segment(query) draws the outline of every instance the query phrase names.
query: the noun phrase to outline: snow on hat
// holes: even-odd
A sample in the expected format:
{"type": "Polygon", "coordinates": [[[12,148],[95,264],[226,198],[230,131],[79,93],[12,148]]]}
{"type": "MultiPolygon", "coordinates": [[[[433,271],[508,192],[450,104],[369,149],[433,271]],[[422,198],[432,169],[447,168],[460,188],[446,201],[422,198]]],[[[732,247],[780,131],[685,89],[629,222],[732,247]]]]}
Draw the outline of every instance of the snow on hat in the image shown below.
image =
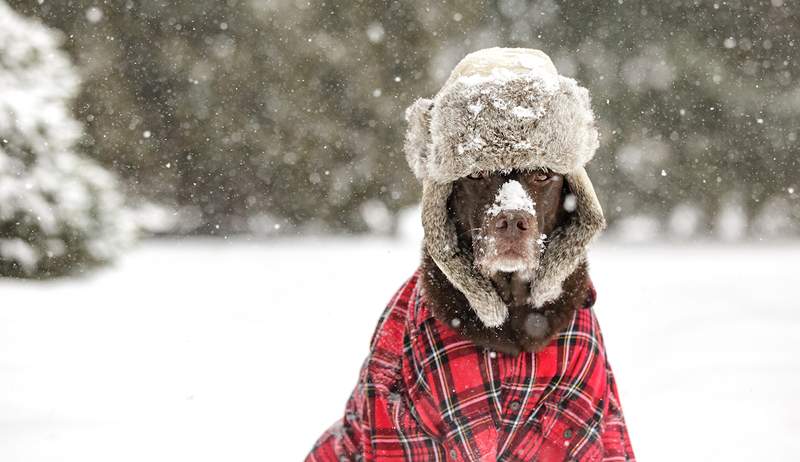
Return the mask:
{"type": "Polygon", "coordinates": [[[542,255],[539,268],[531,282],[531,305],[540,307],[561,295],[563,281],[586,259],[587,246],[605,226],[603,213],[584,167],[593,156],[599,144],[588,92],[573,79],[559,75],[547,54],[535,49],[494,47],[470,53],[458,63],[445,83],[433,99],[419,98],[406,109],[407,129],[404,148],[409,165],[422,184],[422,217],[426,249],[438,266],[456,288],[463,293],[481,321],[488,327],[501,326],[509,310],[489,280],[474,268],[467,250],[459,248],[455,227],[447,212],[447,204],[453,182],[472,173],[544,168],[563,175],[576,201],[576,206],[567,223],[552,234],[542,255]]]}

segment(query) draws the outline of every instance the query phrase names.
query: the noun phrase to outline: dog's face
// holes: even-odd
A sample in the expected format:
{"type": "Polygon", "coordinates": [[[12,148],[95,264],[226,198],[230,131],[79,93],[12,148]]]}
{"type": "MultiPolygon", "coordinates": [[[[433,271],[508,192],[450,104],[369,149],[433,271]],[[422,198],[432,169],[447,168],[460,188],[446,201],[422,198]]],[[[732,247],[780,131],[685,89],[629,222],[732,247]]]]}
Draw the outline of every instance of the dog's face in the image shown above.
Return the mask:
{"type": "Polygon", "coordinates": [[[548,236],[563,218],[563,196],[566,189],[563,176],[543,170],[526,171],[512,170],[506,173],[498,172],[471,175],[455,182],[448,203],[448,212],[455,223],[461,245],[472,246],[474,266],[484,275],[491,278],[498,273],[516,273],[526,279],[530,279],[538,267],[541,253],[548,236]]]}

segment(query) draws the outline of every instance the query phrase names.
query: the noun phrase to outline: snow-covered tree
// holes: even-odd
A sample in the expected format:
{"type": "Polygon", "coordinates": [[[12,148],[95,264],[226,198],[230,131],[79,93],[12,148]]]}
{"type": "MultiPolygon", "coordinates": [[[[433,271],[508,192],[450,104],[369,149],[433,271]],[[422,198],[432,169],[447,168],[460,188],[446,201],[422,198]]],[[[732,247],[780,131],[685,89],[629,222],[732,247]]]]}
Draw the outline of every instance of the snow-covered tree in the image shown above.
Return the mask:
{"type": "Polygon", "coordinates": [[[96,163],[76,153],[76,145],[82,135],[82,126],[73,116],[70,106],[79,86],[79,77],[67,54],[60,49],[62,38],[60,33],[15,12],[4,2],[0,0],[0,76],[0,276],[47,277],[79,271],[88,265],[109,260],[133,237],[134,227],[129,219],[114,176],[96,163]]]}

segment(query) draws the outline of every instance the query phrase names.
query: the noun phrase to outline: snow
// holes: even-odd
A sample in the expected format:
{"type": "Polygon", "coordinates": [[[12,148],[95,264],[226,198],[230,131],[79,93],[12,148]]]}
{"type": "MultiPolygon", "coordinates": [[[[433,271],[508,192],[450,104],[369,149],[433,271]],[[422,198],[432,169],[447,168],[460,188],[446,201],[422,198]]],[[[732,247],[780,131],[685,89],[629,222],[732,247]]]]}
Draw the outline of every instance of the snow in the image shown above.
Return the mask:
{"type": "Polygon", "coordinates": [[[483,108],[483,106],[480,102],[476,102],[476,103],[468,105],[468,110],[475,115],[479,114],[483,108]]]}
{"type": "Polygon", "coordinates": [[[545,245],[548,236],[543,233],[537,238],[536,242],[542,252],[545,250],[545,245]]]}
{"type": "Polygon", "coordinates": [[[495,216],[502,211],[509,210],[518,210],[525,211],[535,216],[535,204],[522,185],[517,180],[509,180],[501,186],[496,196],[493,205],[485,211],[488,215],[495,216]]]}
{"type": "Polygon", "coordinates": [[[549,58],[543,54],[530,54],[520,49],[508,48],[503,49],[495,47],[470,56],[470,61],[458,69],[459,75],[457,81],[468,88],[487,84],[492,85],[502,85],[512,80],[519,79],[524,79],[536,84],[546,93],[554,93],[558,88],[558,73],[549,58]]]}
{"type": "Polygon", "coordinates": [[[563,208],[568,212],[574,212],[577,207],[577,197],[573,194],[570,193],[565,196],[563,204],[563,208]]]}
{"type": "MultiPolygon", "coordinates": [[[[342,413],[379,316],[395,290],[411,274],[419,259],[419,240],[307,239],[254,242],[197,239],[146,241],[109,268],[81,279],[50,282],[0,280],[0,435],[0,460],[5,462],[186,460],[301,461],[315,439],[342,413]]],[[[706,244],[693,246],[627,245],[603,241],[590,253],[591,271],[599,294],[596,307],[636,452],[641,461],[790,460],[800,449],[797,395],[800,390],[800,303],[793,290],[797,283],[795,264],[800,258],[800,244],[706,244]]]]}
{"type": "Polygon", "coordinates": [[[487,144],[480,135],[476,135],[466,142],[468,143],[461,143],[457,145],[458,154],[462,154],[466,151],[472,151],[483,148],[487,144]]]}
{"type": "Polygon", "coordinates": [[[373,22],[368,25],[366,31],[367,37],[371,43],[379,43],[383,40],[385,35],[385,31],[381,23],[377,22],[373,22]]]}
{"type": "Polygon", "coordinates": [[[488,74],[484,74],[476,73],[462,76],[458,78],[458,82],[468,87],[480,85],[487,83],[500,84],[507,82],[520,76],[518,73],[506,68],[495,68],[488,71],[488,74]]]}
{"type": "Polygon", "coordinates": [[[86,12],[86,16],[87,20],[91,23],[97,23],[102,20],[103,16],[102,10],[96,7],[90,7],[86,12]]]}
{"type": "Polygon", "coordinates": [[[524,107],[520,106],[515,106],[510,112],[517,117],[522,118],[540,118],[544,112],[544,108],[541,107],[537,108],[524,107]]]}

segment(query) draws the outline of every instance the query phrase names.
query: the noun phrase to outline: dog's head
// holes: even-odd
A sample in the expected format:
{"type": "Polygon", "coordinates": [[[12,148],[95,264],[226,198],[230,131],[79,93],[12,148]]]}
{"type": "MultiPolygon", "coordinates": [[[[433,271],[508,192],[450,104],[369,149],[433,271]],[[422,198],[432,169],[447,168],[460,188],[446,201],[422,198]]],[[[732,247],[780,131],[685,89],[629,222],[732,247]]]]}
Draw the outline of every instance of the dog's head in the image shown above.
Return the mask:
{"type": "Polygon", "coordinates": [[[514,273],[530,281],[539,265],[540,257],[548,237],[564,217],[563,196],[566,186],[563,176],[544,170],[514,170],[506,172],[477,173],[460,179],[454,183],[452,193],[448,201],[448,214],[455,224],[461,247],[471,248],[474,267],[490,280],[499,273],[514,273]]]}
{"type": "Polygon", "coordinates": [[[464,295],[482,323],[494,329],[507,321],[510,305],[498,289],[497,277],[506,277],[508,272],[524,274],[531,278],[528,305],[541,309],[561,296],[566,279],[585,261],[587,246],[604,226],[602,211],[584,166],[593,156],[600,142],[588,92],[573,79],[560,75],[545,53],[533,49],[490,48],[467,55],[432,99],[418,98],[406,111],[408,126],[404,148],[409,164],[422,185],[422,221],[425,232],[425,249],[454,287],[464,295]],[[546,198],[562,197],[558,183],[568,186],[570,194],[564,201],[571,209],[563,224],[547,218],[559,215],[560,205],[546,198]],[[551,176],[536,169],[549,169],[560,175],[551,176]],[[474,172],[503,172],[482,176],[474,172]]]}
{"type": "Polygon", "coordinates": [[[564,240],[565,232],[575,225],[578,212],[576,194],[569,177],[541,169],[514,169],[474,174],[455,180],[446,203],[446,220],[453,225],[458,242],[458,254],[464,256],[466,264],[485,277],[509,309],[507,320],[501,326],[489,327],[470,310],[470,303],[462,292],[454,287],[453,280],[460,282],[459,278],[449,279],[428,252],[424,253],[422,278],[426,299],[436,317],[445,322],[459,321],[454,325],[459,332],[479,345],[512,354],[522,351],[537,351],[551,341],[554,335],[565,328],[578,306],[585,306],[587,277],[585,262],[580,262],[559,285],[560,295],[541,306],[534,306],[529,297],[537,285],[547,281],[546,272],[553,267],[548,265],[548,256],[553,256],[553,245],[564,244],[573,249],[570,240],[564,240]]]}

